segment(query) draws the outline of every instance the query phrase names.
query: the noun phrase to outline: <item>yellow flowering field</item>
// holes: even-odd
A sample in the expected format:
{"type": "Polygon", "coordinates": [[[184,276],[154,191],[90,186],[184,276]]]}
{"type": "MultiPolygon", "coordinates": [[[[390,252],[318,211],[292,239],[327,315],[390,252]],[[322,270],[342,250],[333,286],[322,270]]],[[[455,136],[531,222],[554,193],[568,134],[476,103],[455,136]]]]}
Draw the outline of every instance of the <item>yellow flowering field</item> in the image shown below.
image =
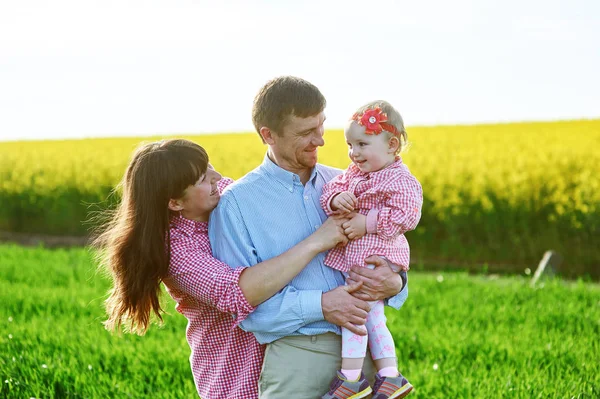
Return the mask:
{"type": "MultiPolygon", "coordinates": [[[[562,272],[571,275],[600,275],[600,251],[596,249],[600,228],[600,120],[459,126],[409,127],[410,148],[402,154],[404,160],[423,185],[425,199],[422,220],[417,230],[407,235],[413,249],[413,268],[422,265],[484,265],[490,270],[534,268],[546,249],[555,249],[564,257],[562,272]]],[[[120,179],[133,149],[141,142],[159,139],[155,138],[125,138],[49,141],[0,142],[0,230],[6,231],[78,235],[85,234],[89,226],[82,223],[88,216],[89,204],[103,204],[112,188],[120,179]]],[[[255,133],[232,134],[181,136],[197,142],[206,148],[216,169],[228,176],[238,178],[261,162],[266,148],[255,133]]],[[[325,134],[326,145],[320,151],[320,162],[345,169],[348,163],[343,133],[338,130],[329,130],[325,134]]]]}

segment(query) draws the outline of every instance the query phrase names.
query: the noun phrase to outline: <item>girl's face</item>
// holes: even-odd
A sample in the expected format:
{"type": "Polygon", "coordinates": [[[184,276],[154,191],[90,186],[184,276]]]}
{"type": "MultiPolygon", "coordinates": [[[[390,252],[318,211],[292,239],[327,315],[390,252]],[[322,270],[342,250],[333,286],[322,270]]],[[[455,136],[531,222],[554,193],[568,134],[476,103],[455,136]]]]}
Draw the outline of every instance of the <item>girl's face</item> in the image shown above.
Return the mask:
{"type": "Polygon", "coordinates": [[[378,171],[395,162],[395,151],[397,148],[397,139],[393,137],[389,138],[388,134],[384,132],[377,135],[367,135],[364,127],[352,121],[345,130],[345,135],[348,148],[348,153],[349,157],[352,161],[361,171],[366,173],[378,171]]]}
{"type": "Polygon", "coordinates": [[[180,211],[182,216],[190,220],[203,221],[208,221],[210,213],[218,204],[220,197],[219,190],[216,183],[221,179],[221,175],[209,164],[206,172],[195,184],[190,186],[185,190],[184,195],[177,203],[181,207],[180,211]]]}

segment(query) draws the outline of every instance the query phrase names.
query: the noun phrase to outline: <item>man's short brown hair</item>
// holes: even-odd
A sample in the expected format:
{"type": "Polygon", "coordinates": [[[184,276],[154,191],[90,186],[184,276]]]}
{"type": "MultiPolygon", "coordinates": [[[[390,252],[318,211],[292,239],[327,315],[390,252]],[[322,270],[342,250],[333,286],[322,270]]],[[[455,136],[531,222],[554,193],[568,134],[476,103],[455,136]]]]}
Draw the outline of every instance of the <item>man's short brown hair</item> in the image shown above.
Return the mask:
{"type": "Polygon", "coordinates": [[[316,115],[323,111],[326,105],[326,101],[324,97],[317,87],[305,80],[297,77],[289,76],[281,76],[273,79],[266,83],[259,91],[254,100],[252,114],[253,123],[259,135],[261,127],[267,127],[277,134],[281,135],[286,124],[289,116],[294,116],[304,118],[316,115]]]}

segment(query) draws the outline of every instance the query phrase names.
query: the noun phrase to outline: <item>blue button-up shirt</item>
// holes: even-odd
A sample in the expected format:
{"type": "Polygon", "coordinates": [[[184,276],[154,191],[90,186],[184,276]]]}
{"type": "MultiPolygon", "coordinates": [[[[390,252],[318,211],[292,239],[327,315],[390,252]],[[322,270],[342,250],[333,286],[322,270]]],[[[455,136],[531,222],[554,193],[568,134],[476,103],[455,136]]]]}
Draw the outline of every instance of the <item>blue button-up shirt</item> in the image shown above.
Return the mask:
{"type": "MultiPolygon", "coordinates": [[[[262,164],[226,189],[221,198],[217,207],[211,214],[209,224],[209,236],[214,257],[233,267],[250,266],[280,255],[313,233],[327,218],[319,203],[323,185],[341,172],[341,170],[317,164],[306,184],[302,184],[298,175],[282,169],[266,156],[262,164]]],[[[253,332],[260,343],[268,343],[288,335],[316,335],[328,332],[340,333],[340,328],[324,320],[321,304],[321,294],[344,284],[344,274],[324,265],[325,252],[314,258],[286,287],[256,308],[240,325],[244,330],[253,332]]],[[[388,305],[398,309],[402,306],[409,292],[406,285],[401,292],[388,300],[388,305]]]]}

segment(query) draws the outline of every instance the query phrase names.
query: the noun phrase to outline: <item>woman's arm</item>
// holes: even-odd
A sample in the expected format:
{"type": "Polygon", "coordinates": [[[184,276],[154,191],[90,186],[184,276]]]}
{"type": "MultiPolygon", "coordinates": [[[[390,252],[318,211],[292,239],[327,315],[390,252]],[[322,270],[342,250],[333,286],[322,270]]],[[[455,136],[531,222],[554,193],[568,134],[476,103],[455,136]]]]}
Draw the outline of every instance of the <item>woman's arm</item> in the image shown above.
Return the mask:
{"type": "Polygon", "coordinates": [[[205,252],[191,246],[185,250],[180,250],[173,248],[178,245],[185,246],[190,238],[186,236],[185,240],[176,239],[172,241],[172,249],[171,264],[169,274],[163,281],[169,292],[176,300],[181,300],[180,295],[184,294],[199,302],[215,308],[221,312],[235,315],[237,323],[243,321],[254,308],[247,301],[238,285],[239,277],[245,268],[234,269],[212,257],[209,252],[205,252]]]}
{"type": "Polygon", "coordinates": [[[343,232],[341,225],[347,219],[333,216],[326,220],[316,232],[284,253],[278,256],[245,269],[240,276],[239,285],[247,300],[252,306],[256,306],[272,296],[286,285],[318,254],[334,247],[339,243],[346,244],[347,239],[343,232]]]}
{"type": "Polygon", "coordinates": [[[167,286],[178,290],[225,313],[237,314],[237,322],[242,321],[254,307],[279,291],[309,263],[317,254],[333,247],[339,243],[345,244],[347,240],[340,227],[345,219],[338,217],[332,217],[325,221],[316,232],[283,254],[250,267],[233,268],[213,257],[210,253],[201,251],[189,243],[190,238],[182,235],[172,236],[171,247],[171,262],[170,275],[164,280],[167,286]]]}

